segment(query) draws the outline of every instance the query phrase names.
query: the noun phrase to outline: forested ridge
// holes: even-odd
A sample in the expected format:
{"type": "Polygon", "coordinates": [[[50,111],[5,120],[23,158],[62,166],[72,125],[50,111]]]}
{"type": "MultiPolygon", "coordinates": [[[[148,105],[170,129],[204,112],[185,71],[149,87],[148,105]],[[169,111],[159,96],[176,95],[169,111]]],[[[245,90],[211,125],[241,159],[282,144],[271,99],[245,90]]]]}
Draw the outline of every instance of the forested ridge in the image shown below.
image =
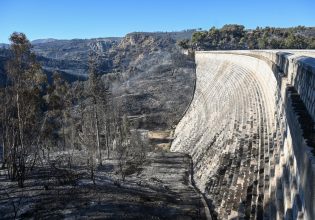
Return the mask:
{"type": "Polygon", "coordinates": [[[258,27],[255,29],[245,29],[244,25],[231,24],[225,25],[221,28],[212,27],[207,31],[201,31],[195,32],[190,40],[182,40],[177,42],[183,49],[204,50],[226,50],[249,49],[315,49],[315,28],[300,26],[289,28],[263,27],[258,27]]]}

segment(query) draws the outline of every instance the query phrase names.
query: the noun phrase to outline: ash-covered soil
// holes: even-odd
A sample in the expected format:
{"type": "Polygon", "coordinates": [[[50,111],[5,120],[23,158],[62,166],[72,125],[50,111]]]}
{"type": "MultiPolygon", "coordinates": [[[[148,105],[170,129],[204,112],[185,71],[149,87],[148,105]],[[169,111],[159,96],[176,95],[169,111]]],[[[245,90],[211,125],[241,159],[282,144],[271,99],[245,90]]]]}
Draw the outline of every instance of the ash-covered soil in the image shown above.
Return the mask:
{"type": "MultiPolygon", "coordinates": [[[[86,167],[72,161],[72,162],[79,165],[69,167],[66,159],[61,163],[51,166],[35,167],[30,176],[25,182],[25,188],[18,188],[16,182],[11,182],[1,169],[0,184],[0,213],[1,219],[13,219],[15,214],[17,219],[201,219],[205,219],[204,208],[200,195],[191,184],[191,161],[188,156],[180,153],[160,152],[150,154],[143,166],[128,175],[125,181],[121,181],[116,160],[104,160],[102,166],[98,166],[96,170],[96,180],[94,185],[86,167]]],[[[77,151],[74,155],[74,160],[80,160],[84,153],[77,151]]],[[[63,154],[63,158],[67,158],[67,154],[63,154]]]]}

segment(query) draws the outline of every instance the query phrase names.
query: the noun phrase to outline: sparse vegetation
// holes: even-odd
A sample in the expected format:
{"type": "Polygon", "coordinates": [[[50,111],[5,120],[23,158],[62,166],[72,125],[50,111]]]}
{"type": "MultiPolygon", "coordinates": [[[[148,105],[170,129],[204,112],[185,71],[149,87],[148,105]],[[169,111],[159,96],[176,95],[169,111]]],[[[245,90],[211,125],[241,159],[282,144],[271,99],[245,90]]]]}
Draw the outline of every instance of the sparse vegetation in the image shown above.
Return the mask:
{"type": "Polygon", "coordinates": [[[46,81],[45,75],[42,73],[40,65],[36,62],[35,57],[30,50],[31,46],[25,35],[20,33],[13,33],[10,38],[11,43],[11,58],[7,64],[7,78],[6,87],[1,90],[2,97],[1,114],[1,131],[5,165],[7,166],[8,176],[12,180],[16,180],[21,188],[24,186],[24,182],[28,172],[34,165],[38,157],[40,140],[45,122],[43,115],[42,108],[43,100],[41,95],[43,91],[43,86],[46,81]]]}
{"type": "MultiPolygon", "coordinates": [[[[165,206],[164,203],[174,203],[179,206],[186,202],[169,200],[171,189],[162,181],[150,183],[155,179],[163,179],[164,154],[165,150],[151,147],[156,143],[148,140],[148,129],[167,129],[174,124],[174,117],[180,119],[178,112],[186,106],[185,99],[190,100],[189,95],[180,94],[180,100],[176,96],[164,97],[159,91],[166,88],[168,94],[179,88],[183,91],[193,91],[188,87],[183,88],[178,85],[192,83],[194,63],[192,58],[182,54],[175,44],[174,36],[162,33],[155,35],[137,33],[128,35],[120,45],[115,44],[115,51],[110,53],[111,64],[101,56],[94,44],[90,44],[88,60],[80,60],[80,67],[87,66],[89,79],[81,81],[68,80],[58,66],[49,70],[42,68],[43,58],[35,55],[31,44],[23,33],[14,33],[11,37],[11,49],[1,48],[0,72],[1,70],[0,100],[4,103],[0,107],[0,147],[3,151],[0,155],[1,162],[0,175],[0,196],[4,196],[0,204],[0,214],[7,218],[26,218],[30,217],[41,218],[48,213],[57,218],[63,216],[62,212],[67,209],[65,203],[77,206],[75,212],[80,212],[82,204],[89,202],[108,205],[111,198],[109,196],[117,194],[120,203],[132,201],[132,205],[137,204],[133,198],[139,199],[142,208],[143,202],[150,203],[156,200],[155,208],[165,206]],[[85,191],[87,199],[80,197],[81,191],[85,191]],[[137,193],[128,187],[141,189],[137,193]],[[151,165],[151,162],[157,160],[159,165],[151,165]],[[180,107],[173,109],[177,102],[180,107]],[[142,87],[137,86],[143,81],[142,87]],[[170,102],[170,98],[176,100],[170,102]]],[[[165,179],[186,179],[182,175],[189,175],[179,166],[187,166],[187,161],[180,155],[175,167],[179,172],[165,179]]],[[[149,209],[138,214],[142,216],[152,216],[153,211],[149,209]]],[[[67,68],[68,63],[64,59],[61,66],[67,68]]],[[[183,188],[193,191],[185,182],[183,188]]],[[[184,35],[176,34],[175,38],[181,39],[184,35]]],[[[173,214],[187,211],[179,209],[173,214]]],[[[193,204],[189,206],[198,209],[198,205],[193,204]]],[[[53,66],[56,61],[52,60],[49,67],[53,66]]],[[[170,215],[161,212],[159,216],[170,215]]],[[[193,212],[193,216],[200,215],[193,212]]]]}
{"type": "Polygon", "coordinates": [[[31,51],[31,44],[23,33],[13,33],[11,37],[11,56],[7,64],[7,79],[6,86],[1,89],[1,100],[5,103],[1,107],[1,143],[3,147],[4,167],[6,168],[8,177],[12,180],[18,182],[19,187],[23,188],[25,179],[35,166],[48,164],[53,173],[59,173],[58,182],[73,182],[75,175],[72,169],[74,165],[71,152],[82,148],[87,153],[86,164],[92,180],[95,184],[95,169],[101,165],[104,159],[103,152],[107,152],[107,159],[118,157],[118,161],[125,160],[124,164],[119,162],[121,172],[125,174],[125,164],[132,164],[137,167],[145,159],[145,147],[142,143],[143,139],[130,133],[128,118],[121,115],[119,109],[114,109],[110,90],[105,85],[97,73],[96,66],[98,61],[96,56],[90,54],[89,77],[87,81],[71,85],[61,78],[58,72],[54,72],[52,84],[48,84],[47,80],[41,69],[40,64],[36,62],[35,56],[31,51]],[[68,158],[57,162],[55,157],[51,157],[51,154],[56,152],[68,152],[68,158]],[[113,140],[116,140],[117,147],[113,148],[113,140]],[[67,169],[62,165],[67,162],[67,169]],[[116,153],[110,153],[116,149],[116,153]]]}

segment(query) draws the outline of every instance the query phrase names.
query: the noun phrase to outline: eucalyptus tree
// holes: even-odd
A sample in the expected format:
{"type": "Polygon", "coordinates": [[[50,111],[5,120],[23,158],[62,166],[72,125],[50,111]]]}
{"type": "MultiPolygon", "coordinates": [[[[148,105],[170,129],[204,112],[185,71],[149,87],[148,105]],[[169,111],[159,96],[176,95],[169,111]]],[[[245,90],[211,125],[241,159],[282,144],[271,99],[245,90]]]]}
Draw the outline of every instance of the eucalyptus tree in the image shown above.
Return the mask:
{"type": "Polygon", "coordinates": [[[38,145],[44,122],[42,109],[43,101],[42,99],[43,87],[47,80],[40,66],[31,50],[31,44],[25,35],[26,34],[14,32],[10,37],[11,46],[10,47],[11,55],[6,67],[7,81],[4,92],[3,103],[4,117],[2,117],[2,130],[5,134],[2,137],[8,169],[8,175],[13,180],[17,180],[20,187],[24,187],[24,182],[28,170],[34,163],[38,153],[38,145]]]}

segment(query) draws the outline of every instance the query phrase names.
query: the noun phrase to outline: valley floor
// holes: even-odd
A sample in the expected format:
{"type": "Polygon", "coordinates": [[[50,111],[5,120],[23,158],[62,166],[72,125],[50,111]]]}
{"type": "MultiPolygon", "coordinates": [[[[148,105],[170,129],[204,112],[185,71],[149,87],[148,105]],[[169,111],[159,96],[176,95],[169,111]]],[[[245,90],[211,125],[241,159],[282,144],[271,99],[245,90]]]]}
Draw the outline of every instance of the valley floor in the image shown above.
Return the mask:
{"type": "MultiPolygon", "coordinates": [[[[57,177],[60,173],[55,173],[52,177],[50,168],[36,167],[31,177],[26,180],[24,189],[18,188],[16,182],[11,182],[2,171],[0,178],[0,215],[2,219],[13,219],[16,212],[17,218],[30,219],[205,219],[205,209],[201,196],[193,187],[191,181],[191,160],[187,155],[179,153],[161,152],[159,153],[151,153],[147,159],[143,167],[137,172],[129,175],[124,182],[118,181],[120,177],[117,172],[117,163],[112,160],[105,161],[103,165],[98,167],[96,174],[96,179],[95,184],[90,180],[88,172],[79,166],[71,169],[75,174],[76,179],[73,181],[69,179],[62,181],[57,177]]],[[[63,170],[71,170],[64,168],[63,170]]]]}

